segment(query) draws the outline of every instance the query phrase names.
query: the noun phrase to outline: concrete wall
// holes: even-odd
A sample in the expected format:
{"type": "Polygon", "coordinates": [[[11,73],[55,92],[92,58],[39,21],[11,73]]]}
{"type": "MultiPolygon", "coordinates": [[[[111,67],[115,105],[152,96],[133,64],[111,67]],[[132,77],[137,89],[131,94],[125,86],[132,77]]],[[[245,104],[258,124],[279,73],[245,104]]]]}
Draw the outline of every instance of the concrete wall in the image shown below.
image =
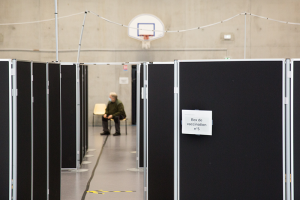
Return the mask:
{"type": "MultiPolygon", "coordinates": [[[[131,89],[132,85],[131,82],[131,66],[128,66],[128,70],[126,71],[123,70],[123,66],[118,66],[96,65],[90,65],[89,68],[89,121],[92,125],[94,105],[98,103],[107,104],[110,91],[111,92],[116,92],[118,95],[118,99],[123,102],[127,118],[128,118],[128,123],[131,124],[131,89]],[[119,77],[128,77],[130,83],[126,84],[119,84],[119,77]]],[[[95,115],[95,125],[102,125],[101,117],[95,115]]],[[[114,131],[114,128],[111,130],[114,131]]],[[[123,125],[125,124],[120,124],[123,125]]]]}
{"type": "MultiPolygon", "coordinates": [[[[244,16],[240,16],[228,22],[201,30],[179,33],[167,33],[165,37],[151,42],[151,50],[142,50],[140,42],[128,37],[126,28],[108,23],[89,13],[86,20],[86,24],[82,42],[82,50],[80,62],[106,62],[129,61],[172,61],[176,59],[222,59],[227,56],[233,59],[244,58],[244,16]],[[225,41],[220,37],[225,33],[231,33],[235,38],[231,41],[225,41]]],[[[167,0],[153,0],[149,1],[141,0],[58,0],[58,16],[63,16],[88,10],[95,12],[111,20],[124,24],[128,24],[132,18],[139,14],[146,13],[154,14],[164,22],[166,29],[175,30],[201,26],[223,20],[242,12],[250,12],[255,14],[286,21],[300,22],[300,0],[167,0]]],[[[54,21],[35,24],[0,26],[0,58],[7,58],[30,59],[40,61],[55,61],[55,30],[54,21]]],[[[258,18],[247,16],[247,58],[295,58],[300,57],[300,26],[282,24],[258,18]]],[[[54,0],[0,0],[0,24],[11,22],[24,22],[54,18],[54,0]]],[[[59,61],[76,62],[78,44],[83,18],[83,14],[59,20],[59,61]]],[[[98,78],[94,77],[89,80],[91,90],[97,90],[93,86],[97,87],[98,78]]],[[[90,91],[90,104],[99,101],[90,91]]],[[[89,77],[93,77],[93,73],[103,73],[91,67],[89,77]]],[[[106,85],[111,85],[113,77],[106,85]]],[[[130,108],[129,104],[124,107],[130,108]]]]}

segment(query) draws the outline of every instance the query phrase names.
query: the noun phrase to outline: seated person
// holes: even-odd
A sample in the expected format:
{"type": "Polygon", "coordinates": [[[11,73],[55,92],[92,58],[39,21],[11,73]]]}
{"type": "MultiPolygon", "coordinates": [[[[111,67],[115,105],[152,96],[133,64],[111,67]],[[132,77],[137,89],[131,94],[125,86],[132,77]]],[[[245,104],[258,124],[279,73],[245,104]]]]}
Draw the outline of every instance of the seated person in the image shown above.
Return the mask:
{"type": "Polygon", "coordinates": [[[117,94],[113,92],[111,92],[109,96],[109,100],[105,113],[102,118],[103,129],[103,133],[99,134],[102,135],[110,135],[110,131],[108,128],[108,120],[113,119],[115,123],[115,125],[116,133],[112,135],[115,136],[119,136],[121,135],[120,130],[120,120],[125,119],[126,117],[126,116],[123,103],[117,98],[117,94]]]}

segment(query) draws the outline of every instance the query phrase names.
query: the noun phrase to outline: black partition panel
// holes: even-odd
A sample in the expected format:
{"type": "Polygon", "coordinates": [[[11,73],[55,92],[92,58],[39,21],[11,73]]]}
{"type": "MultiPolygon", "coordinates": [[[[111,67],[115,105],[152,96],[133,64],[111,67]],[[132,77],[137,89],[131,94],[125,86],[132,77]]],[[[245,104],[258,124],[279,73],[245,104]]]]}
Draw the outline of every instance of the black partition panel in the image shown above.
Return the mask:
{"type": "Polygon", "coordinates": [[[298,188],[299,188],[300,184],[300,147],[300,124],[298,123],[300,120],[300,68],[300,61],[294,61],[294,65],[293,90],[293,114],[294,112],[293,121],[293,130],[294,128],[293,135],[293,141],[294,147],[293,151],[294,155],[294,171],[293,175],[294,179],[294,198],[295,200],[299,200],[300,198],[300,192],[298,188]]]}
{"type": "Polygon", "coordinates": [[[0,61],[0,111],[1,109],[0,116],[0,128],[1,132],[0,137],[0,147],[1,155],[0,172],[1,170],[0,177],[0,199],[9,199],[9,165],[10,161],[9,154],[9,147],[10,141],[9,137],[10,133],[9,116],[9,80],[10,82],[9,76],[9,72],[10,68],[9,63],[8,61],[0,61]]]}
{"type": "Polygon", "coordinates": [[[61,196],[61,127],[60,96],[60,64],[49,63],[48,69],[49,85],[49,192],[50,190],[49,196],[49,200],[60,200],[61,196]]]}
{"type": "Polygon", "coordinates": [[[76,65],[61,65],[61,72],[62,76],[61,81],[61,95],[62,99],[61,103],[62,109],[62,168],[76,168],[76,150],[76,93],[76,65]]]}
{"type": "Polygon", "coordinates": [[[132,97],[131,95],[132,101],[132,125],[136,125],[136,111],[137,101],[136,103],[137,95],[137,65],[132,65],[132,77],[131,75],[132,81],[132,97]]]}
{"type": "Polygon", "coordinates": [[[224,200],[241,199],[245,200],[262,199],[283,200],[283,137],[282,128],[283,115],[282,111],[283,61],[225,61],[223,62],[180,62],[180,116],[182,109],[193,110],[212,110],[213,118],[212,136],[201,136],[181,134],[181,125],[180,132],[180,200],[198,199],[213,200],[220,199],[224,200]]]}
{"type": "Polygon", "coordinates": [[[47,200],[47,189],[47,98],[46,67],[46,63],[33,63],[33,96],[34,100],[33,107],[33,199],[47,200]]]}
{"type": "Polygon", "coordinates": [[[17,87],[18,91],[17,102],[17,194],[18,200],[24,200],[31,199],[32,173],[32,139],[31,118],[32,106],[31,83],[32,77],[31,66],[31,62],[27,62],[17,61],[17,87]]]}
{"type": "Polygon", "coordinates": [[[87,145],[86,140],[88,139],[87,120],[87,76],[87,66],[85,65],[80,65],[80,163],[82,163],[82,162],[87,150],[87,145]]]}
{"type": "Polygon", "coordinates": [[[86,106],[87,102],[86,91],[86,67],[84,64],[83,69],[83,89],[82,94],[83,98],[82,103],[83,101],[83,114],[82,112],[83,118],[83,134],[84,132],[82,140],[83,146],[83,158],[85,155],[87,150],[86,147],[86,140],[85,142],[86,138],[87,132],[86,130],[87,126],[86,122],[87,124],[86,111],[87,107],[86,106]]]}
{"type": "Polygon", "coordinates": [[[148,184],[149,192],[148,194],[149,200],[174,200],[174,120],[173,116],[174,112],[174,64],[150,64],[148,67],[148,82],[149,86],[148,97],[148,184]]]}
{"type": "Polygon", "coordinates": [[[140,72],[140,106],[140,126],[139,149],[139,167],[143,167],[144,165],[144,108],[143,93],[142,95],[143,91],[142,89],[144,84],[143,70],[144,72],[143,65],[141,65],[140,72]]]}
{"type": "Polygon", "coordinates": [[[86,72],[87,66],[85,65],[80,65],[80,163],[82,163],[84,157],[87,151],[87,145],[86,140],[88,139],[87,120],[87,79],[86,72]]]}
{"type": "Polygon", "coordinates": [[[87,92],[87,66],[85,65],[80,65],[80,75],[79,73],[80,79],[80,163],[82,163],[84,157],[87,151],[88,129],[88,120],[87,102],[88,104],[87,97],[88,93],[87,92]]]}

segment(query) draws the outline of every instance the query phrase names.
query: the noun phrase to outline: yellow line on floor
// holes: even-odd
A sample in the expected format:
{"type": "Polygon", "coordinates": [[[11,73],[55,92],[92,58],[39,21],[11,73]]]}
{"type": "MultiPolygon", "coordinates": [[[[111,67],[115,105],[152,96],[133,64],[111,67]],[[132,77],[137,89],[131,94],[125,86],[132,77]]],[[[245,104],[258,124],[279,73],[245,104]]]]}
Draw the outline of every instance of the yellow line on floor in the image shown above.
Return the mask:
{"type": "Polygon", "coordinates": [[[87,191],[87,193],[99,194],[112,193],[132,193],[137,191],[110,191],[98,190],[96,191],[87,191]]]}

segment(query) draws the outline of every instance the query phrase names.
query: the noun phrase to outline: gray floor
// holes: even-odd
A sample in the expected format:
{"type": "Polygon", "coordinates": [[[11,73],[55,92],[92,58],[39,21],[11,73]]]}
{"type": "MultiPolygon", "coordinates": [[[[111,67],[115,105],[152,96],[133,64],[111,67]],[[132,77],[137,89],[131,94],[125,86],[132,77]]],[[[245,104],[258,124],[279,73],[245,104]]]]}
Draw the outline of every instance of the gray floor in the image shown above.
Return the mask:
{"type": "MultiPolygon", "coordinates": [[[[104,192],[104,194],[87,193],[85,200],[91,200],[101,199],[108,200],[143,200],[143,172],[136,172],[126,170],[128,169],[136,167],[136,154],[131,152],[136,151],[136,130],[135,126],[128,126],[128,136],[125,135],[125,126],[121,126],[121,131],[122,135],[118,137],[109,136],[104,148],[97,168],[93,179],[90,185],[89,191],[95,191],[99,190],[108,191],[137,191],[135,192],[104,192]]],[[[97,160],[100,151],[106,136],[100,136],[99,133],[102,132],[102,127],[89,127],[89,149],[96,149],[96,151],[91,151],[86,155],[93,155],[93,157],[86,158],[83,160],[93,162],[90,164],[82,165],[82,169],[89,169],[89,171],[79,173],[64,171],[62,173],[62,200],[81,200],[82,196],[97,160]]],[[[112,129],[112,133],[116,132],[113,125],[112,129]]]]}

